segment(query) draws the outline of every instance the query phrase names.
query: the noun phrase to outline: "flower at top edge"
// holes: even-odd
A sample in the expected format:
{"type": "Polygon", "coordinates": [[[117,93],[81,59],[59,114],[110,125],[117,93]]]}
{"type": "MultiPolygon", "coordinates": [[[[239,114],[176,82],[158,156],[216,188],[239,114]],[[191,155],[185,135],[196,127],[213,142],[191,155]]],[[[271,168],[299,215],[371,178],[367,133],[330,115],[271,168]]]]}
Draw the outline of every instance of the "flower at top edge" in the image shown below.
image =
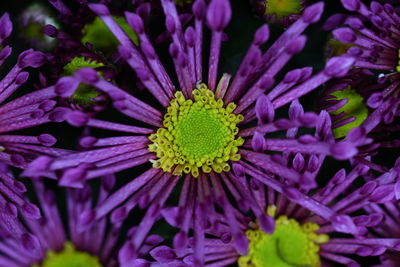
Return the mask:
{"type": "MultiPolygon", "coordinates": [[[[118,136],[102,138],[87,136],[80,140],[80,145],[89,150],[60,157],[40,157],[22,174],[31,177],[52,175],[58,176],[58,185],[79,188],[83,187],[86,180],[147,164],[148,169],[124,185],[101,204],[103,212],[99,215],[96,210],[87,210],[79,217],[88,227],[111,211],[115,221],[124,220],[135,206],[146,208],[145,216],[135,231],[139,232],[133,240],[125,244],[119,255],[119,261],[127,266],[137,258],[145,236],[164,211],[166,201],[178,182],[182,184],[180,206],[185,207],[189,202],[199,218],[205,222],[208,210],[213,210],[214,202],[211,191],[218,190],[217,198],[224,196],[226,192],[218,186],[227,177],[238,180],[232,169],[232,163],[244,161],[251,165],[264,167],[270,173],[290,179],[296,185],[302,178],[302,174],[281,164],[282,156],[275,157],[262,153],[266,150],[287,153],[319,154],[323,156],[332,156],[338,159],[348,159],[358,151],[351,140],[335,143],[331,137],[325,140],[320,136],[306,136],[264,142],[264,135],[270,132],[285,131],[299,127],[314,128],[319,120],[317,114],[303,111],[297,99],[313,90],[331,78],[345,75],[353,63],[353,58],[346,56],[332,58],[321,72],[312,75],[312,69],[308,67],[289,71],[281,82],[275,84],[274,77],[294,55],[303,49],[307,38],[302,33],[309,24],[317,22],[322,14],[323,3],[318,3],[305,9],[301,18],[285,31],[265,53],[259,47],[269,39],[269,28],[265,24],[255,32],[254,38],[235,75],[224,74],[219,78],[218,69],[223,32],[232,17],[228,0],[213,0],[208,5],[202,0],[194,1],[193,8],[194,22],[183,29],[175,4],[169,0],[162,0],[161,4],[166,16],[165,24],[171,40],[169,50],[179,83],[174,84],[166,71],[145,31],[144,22],[140,15],[125,11],[125,18],[139,38],[140,45],[136,46],[112,17],[107,7],[101,3],[88,5],[109,28],[121,44],[118,50],[119,54],[136,73],[141,82],[162,108],[157,108],[122,90],[116,85],[100,77],[95,70],[88,68],[79,69],[72,77],[62,77],[56,85],[56,91],[67,97],[73,94],[79,83],[85,83],[108,95],[116,109],[140,123],[128,125],[94,118],[80,111],[68,112],[64,118],[74,126],[86,126],[119,132],[118,136]],[[203,51],[207,49],[202,42],[206,24],[211,31],[210,51],[207,69],[203,69],[203,51]],[[275,110],[290,103],[295,106],[289,119],[274,119],[275,110]]],[[[173,239],[176,246],[184,246],[187,240],[188,231],[182,231],[173,239]]],[[[192,223],[189,211],[183,208],[177,211],[184,213],[183,229],[188,229],[192,223]]],[[[247,250],[242,241],[243,233],[236,230],[234,237],[239,251],[247,250]]],[[[204,238],[206,223],[194,226],[200,238],[204,238]]],[[[325,129],[324,136],[329,135],[330,129],[325,129]]],[[[312,181],[305,186],[314,187],[312,181]]],[[[201,247],[197,245],[198,253],[201,253],[201,247]]],[[[231,206],[228,200],[224,205],[231,206]]],[[[196,259],[201,262],[200,256],[196,259]]]]}
{"type": "Polygon", "coordinates": [[[263,18],[267,21],[273,23],[278,23],[284,27],[288,27],[301,17],[301,14],[305,7],[308,6],[310,1],[306,0],[249,0],[252,6],[254,11],[258,16],[263,18]]]}

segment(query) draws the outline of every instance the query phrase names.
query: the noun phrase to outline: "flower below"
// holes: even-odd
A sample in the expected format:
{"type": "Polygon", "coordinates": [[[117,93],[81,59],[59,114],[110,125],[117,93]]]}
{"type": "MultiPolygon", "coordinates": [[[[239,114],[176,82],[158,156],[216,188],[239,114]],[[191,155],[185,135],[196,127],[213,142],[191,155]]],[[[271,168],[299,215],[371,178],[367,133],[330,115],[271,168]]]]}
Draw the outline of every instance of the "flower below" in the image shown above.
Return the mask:
{"type": "Polygon", "coordinates": [[[275,220],[275,229],[273,234],[268,234],[259,229],[245,231],[250,241],[249,248],[249,252],[247,256],[241,256],[238,261],[239,267],[246,267],[250,266],[259,267],[280,267],[309,266],[316,267],[321,266],[319,251],[319,244],[328,242],[329,236],[314,233],[320,228],[316,223],[308,222],[301,225],[294,219],[290,219],[286,216],[282,215],[275,220]]]}
{"type": "Polygon", "coordinates": [[[191,173],[194,177],[198,177],[200,170],[205,173],[210,173],[212,170],[218,173],[230,171],[228,160],[237,161],[241,158],[237,148],[245,142],[242,138],[236,136],[239,131],[237,124],[243,120],[243,115],[236,115],[232,113],[236,107],[235,103],[230,103],[224,107],[224,102],[220,99],[216,100],[213,92],[207,88],[206,84],[199,84],[196,89],[192,91],[195,100],[186,99],[181,92],[175,92],[175,99],[171,100],[163,121],[164,128],[159,128],[155,134],[150,135],[149,139],[154,143],[149,145],[149,151],[156,153],[158,159],[152,161],[155,168],[161,168],[167,172],[171,172],[175,175],[181,175],[182,171],[186,173],[191,173]]]}
{"type": "Polygon", "coordinates": [[[76,251],[72,243],[66,241],[63,251],[60,252],[48,251],[45,259],[41,265],[33,265],[33,267],[89,267],[87,266],[94,267],[102,267],[102,266],[98,258],[89,254],[85,252],[76,251]]]}

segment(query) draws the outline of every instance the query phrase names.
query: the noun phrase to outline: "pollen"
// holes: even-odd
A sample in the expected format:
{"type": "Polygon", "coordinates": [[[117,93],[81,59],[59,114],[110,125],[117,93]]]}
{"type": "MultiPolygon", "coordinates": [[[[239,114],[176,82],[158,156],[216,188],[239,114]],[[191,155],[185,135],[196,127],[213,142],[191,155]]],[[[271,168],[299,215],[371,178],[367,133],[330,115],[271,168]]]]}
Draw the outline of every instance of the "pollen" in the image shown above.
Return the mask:
{"type": "Polygon", "coordinates": [[[265,14],[274,15],[279,19],[283,17],[288,16],[294,14],[299,14],[301,10],[302,6],[301,4],[301,0],[265,0],[266,2],[266,7],[265,14]]]}
{"type": "Polygon", "coordinates": [[[148,146],[149,151],[156,153],[158,159],[152,161],[153,167],[160,168],[164,171],[179,175],[183,173],[191,173],[194,177],[198,177],[200,172],[207,173],[213,171],[217,173],[226,172],[230,170],[230,166],[229,161],[238,161],[240,157],[238,146],[239,148],[245,141],[240,137],[236,137],[239,131],[237,124],[245,118],[240,114],[237,115],[233,113],[237,105],[233,103],[229,103],[225,106],[221,99],[216,99],[214,93],[204,84],[199,84],[196,89],[192,91],[195,100],[185,98],[181,91],[175,92],[175,98],[171,100],[166,114],[164,115],[163,128],[159,128],[156,133],[149,136],[149,140],[153,143],[148,146]]]}
{"type": "Polygon", "coordinates": [[[316,232],[319,228],[318,224],[312,222],[308,222],[301,224],[294,219],[289,218],[284,215],[280,215],[275,221],[275,230],[273,234],[268,234],[259,229],[246,230],[246,234],[250,241],[249,248],[249,252],[247,256],[241,256],[238,261],[239,267],[282,267],[303,266],[320,267],[321,263],[319,254],[320,244],[325,243],[329,241],[329,237],[324,234],[317,234],[316,232]]]}
{"type": "Polygon", "coordinates": [[[87,253],[75,250],[74,245],[70,242],[66,242],[63,250],[59,252],[49,251],[46,253],[46,257],[40,266],[36,264],[32,266],[35,267],[89,267],[87,266],[94,267],[102,267],[102,266],[98,258],[87,253]]]}

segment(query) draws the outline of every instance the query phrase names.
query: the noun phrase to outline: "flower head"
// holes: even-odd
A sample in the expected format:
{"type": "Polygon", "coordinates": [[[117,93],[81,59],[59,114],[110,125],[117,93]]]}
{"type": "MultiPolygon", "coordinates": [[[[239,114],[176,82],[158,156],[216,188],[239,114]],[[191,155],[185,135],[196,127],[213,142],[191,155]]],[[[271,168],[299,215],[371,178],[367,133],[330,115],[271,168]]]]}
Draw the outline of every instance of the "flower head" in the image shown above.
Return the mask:
{"type": "MultiPolygon", "coordinates": [[[[110,191],[114,185],[114,176],[101,177],[101,184],[96,202],[89,184],[81,189],[68,189],[64,191],[51,189],[46,181],[39,179],[33,181],[34,187],[42,214],[40,219],[17,214],[16,208],[13,204],[0,202],[1,215],[0,231],[2,238],[0,242],[1,266],[12,266],[57,267],[68,266],[89,266],[93,267],[112,266],[118,266],[116,255],[119,249],[119,239],[122,233],[121,228],[123,223],[110,223],[108,218],[101,219],[94,227],[82,229],[78,220],[79,215],[83,209],[90,207],[94,208],[109,195],[110,191]],[[65,193],[65,198],[62,205],[58,206],[56,194],[65,193]],[[62,213],[64,203],[67,209],[67,223],[63,222],[62,213]]],[[[158,244],[162,239],[150,236],[149,243],[158,244]]],[[[146,254],[146,249],[141,251],[146,254]]],[[[148,249],[152,248],[151,244],[148,249]]]]}
{"type": "Polygon", "coordinates": [[[385,81],[390,84],[369,97],[367,101],[368,106],[377,110],[368,117],[369,124],[366,129],[368,133],[381,122],[392,122],[397,113],[400,103],[398,95],[399,89],[399,80],[400,76],[399,71],[399,54],[400,46],[397,41],[396,36],[399,29],[399,17],[398,10],[389,3],[381,4],[375,1],[369,7],[359,0],[342,0],[343,6],[350,11],[356,12],[356,14],[347,17],[338,15],[331,17],[328,29],[340,25],[344,24],[348,27],[341,27],[334,30],[333,35],[342,43],[355,45],[348,49],[347,53],[357,58],[354,66],[368,70],[383,71],[387,74],[382,74],[381,82],[385,81]]]}
{"type": "MultiPolygon", "coordinates": [[[[358,164],[348,172],[343,169],[339,170],[325,185],[313,193],[286,185],[284,180],[276,181],[263,171],[240,163],[246,177],[251,177],[251,183],[242,183],[238,195],[251,194],[253,197],[248,204],[252,208],[256,207],[265,212],[270,217],[260,217],[256,220],[243,215],[236,209],[235,213],[238,221],[238,227],[246,232],[248,240],[248,252],[237,251],[228,222],[220,221],[205,230],[207,234],[218,236],[214,238],[208,237],[202,241],[205,266],[225,266],[237,262],[239,266],[289,266],[293,265],[322,266],[331,262],[353,266],[360,266],[357,262],[359,257],[382,256],[385,263],[394,260],[393,255],[399,252],[399,238],[392,235],[396,230],[390,234],[385,233],[392,227],[386,229],[384,224],[385,214],[381,207],[390,207],[391,212],[395,212],[394,207],[396,180],[388,178],[399,171],[394,167],[388,172],[372,178],[368,167],[362,164],[358,164]],[[356,179],[363,175],[368,176],[362,186],[349,191],[356,179]]],[[[158,262],[179,266],[192,266],[196,264],[197,253],[196,248],[197,236],[189,239],[186,248],[170,248],[166,246],[161,246],[150,251],[151,256],[158,262]]],[[[387,217],[387,223],[392,223],[392,219],[387,217]]]]}
{"type": "MultiPolygon", "coordinates": [[[[153,162],[153,166],[127,183],[108,198],[95,210],[86,210],[79,218],[87,228],[110,212],[114,221],[123,221],[134,207],[147,208],[144,218],[137,228],[133,229],[135,236],[125,244],[119,255],[120,263],[129,266],[138,256],[138,252],[144,244],[144,238],[161,215],[182,230],[174,237],[174,246],[182,248],[188,243],[189,228],[194,227],[196,234],[196,261],[201,265],[205,231],[208,223],[215,223],[222,217],[227,219],[237,250],[244,252],[247,248],[244,235],[235,216],[235,212],[222,185],[226,182],[230,191],[236,192],[235,186],[240,185],[240,177],[233,171],[233,163],[243,159],[244,164],[267,169],[269,173],[279,175],[296,184],[303,180],[303,173],[280,162],[284,157],[274,157],[262,153],[265,149],[287,153],[305,152],[310,154],[331,155],[340,159],[348,159],[358,150],[351,142],[335,144],[332,138],[328,138],[330,129],[324,129],[323,138],[306,136],[298,139],[270,141],[264,142],[264,134],[277,131],[288,131],[292,128],[303,127],[314,128],[318,122],[318,114],[304,112],[296,100],[333,77],[344,76],[354,61],[350,56],[337,57],[330,60],[323,71],[313,75],[311,68],[296,69],[286,74],[285,78],[274,86],[274,77],[292,57],[304,47],[306,38],[302,33],[308,25],[319,20],[323,7],[321,2],[306,8],[301,19],[292,25],[265,53],[260,48],[269,38],[269,28],[265,25],[259,28],[234,77],[225,73],[219,78],[218,69],[223,33],[231,18],[230,3],[226,0],[212,0],[208,6],[203,0],[197,0],[193,5],[194,24],[183,28],[175,4],[169,0],[162,0],[161,4],[166,16],[165,24],[171,40],[169,50],[175,69],[179,86],[174,85],[145,31],[144,22],[140,15],[129,12],[125,13],[126,20],[138,36],[141,45],[136,46],[113,18],[105,4],[89,4],[90,8],[99,16],[120,42],[119,54],[132,68],[142,83],[158,103],[152,105],[130,94],[99,76],[95,70],[88,68],[79,69],[72,77],[66,77],[55,86],[66,89],[65,96],[72,95],[79,83],[85,83],[110,96],[116,109],[131,118],[134,124],[128,125],[96,119],[81,111],[70,112],[64,118],[74,126],[86,126],[121,132],[120,136],[101,138],[86,136],[80,140],[80,145],[89,150],[58,157],[40,157],[23,173],[29,176],[56,175],[60,185],[81,188],[87,180],[153,162]],[[203,69],[203,33],[206,22],[211,31],[210,50],[208,68],[203,69]],[[167,208],[166,202],[178,182],[182,184],[178,208],[167,208]],[[274,120],[275,109],[292,102],[290,119],[274,120]],[[225,213],[219,214],[217,206],[223,207],[225,213]],[[260,122],[258,127],[250,127],[256,124],[257,117],[260,122]],[[179,180],[181,173],[188,173],[179,180]],[[193,218],[194,210],[196,214],[196,223],[193,218]]],[[[256,215],[264,220],[267,216],[260,209],[256,209],[256,215]]],[[[310,166],[315,166],[315,158],[311,158],[310,166]]],[[[311,177],[307,186],[315,186],[311,177]]],[[[245,203],[250,194],[240,201],[245,203]]]]}

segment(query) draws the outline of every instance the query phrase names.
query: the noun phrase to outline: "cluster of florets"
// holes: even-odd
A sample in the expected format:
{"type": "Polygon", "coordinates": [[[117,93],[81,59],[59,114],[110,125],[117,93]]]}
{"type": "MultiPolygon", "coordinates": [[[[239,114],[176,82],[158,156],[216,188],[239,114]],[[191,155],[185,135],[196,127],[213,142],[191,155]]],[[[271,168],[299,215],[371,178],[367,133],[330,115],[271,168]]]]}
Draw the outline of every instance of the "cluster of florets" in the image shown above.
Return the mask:
{"type": "Polygon", "coordinates": [[[400,5],[388,0],[372,1],[368,6],[361,0],[341,0],[335,8],[345,11],[320,22],[325,5],[335,5],[328,1],[315,2],[303,0],[258,0],[240,1],[218,0],[102,1],[98,2],[49,0],[49,4],[35,4],[26,8],[13,20],[8,13],[0,14],[0,143],[0,266],[33,267],[90,266],[222,266],[232,265],[261,267],[346,265],[351,266],[400,266],[400,157],[399,153],[400,73],[400,5]],[[306,43],[318,43],[303,32],[311,25],[327,38],[325,49],[325,66],[316,71],[300,59],[301,68],[296,68],[306,43]],[[11,44],[16,38],[21,46],[28,46],[10,67],[11,44]],[[279,37],[269,27],[282,27],[279,37]],[[245,43],[248,32],[255,34],[245,43]],[[239,55],[230,53],[237,48],[239,55]]]}

